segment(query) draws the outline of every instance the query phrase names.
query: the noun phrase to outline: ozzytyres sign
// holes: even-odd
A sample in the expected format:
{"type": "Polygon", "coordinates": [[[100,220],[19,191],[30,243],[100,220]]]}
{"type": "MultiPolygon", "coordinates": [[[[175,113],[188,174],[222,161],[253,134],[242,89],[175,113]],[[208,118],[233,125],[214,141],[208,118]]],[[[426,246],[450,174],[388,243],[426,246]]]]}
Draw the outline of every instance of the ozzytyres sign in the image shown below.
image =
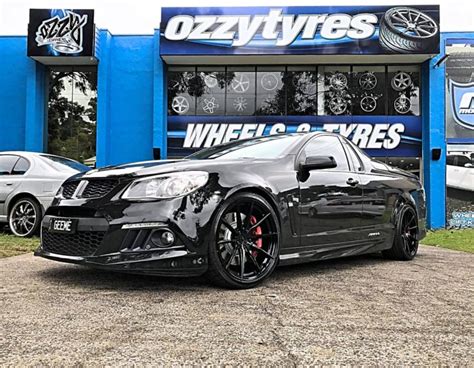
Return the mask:
{"type": "Polygon", "coordinates": [[[362,6],[350,7],[346,6],[302,7],[267,7],[233,8],[222,7],[200,8],[163,8],[160,29],[161,34],[160,47],[160,55],[265,54],[409,54],[439,54],[439,5],[434,5],[415,6],[362,6]]]}
{"type": "Polygon", "coordinates": [[[241,139],[265,135],[292,132],[328,131],[338,133],[348,138],[372,156],[380,156],[417,157],[421,156],[421,118],[417,116],[255,116],[251,117],[239,116],[168,116],[168,156],[173,157],[180,157],[190,154],[196,150],[237,139],[241,139]]]}

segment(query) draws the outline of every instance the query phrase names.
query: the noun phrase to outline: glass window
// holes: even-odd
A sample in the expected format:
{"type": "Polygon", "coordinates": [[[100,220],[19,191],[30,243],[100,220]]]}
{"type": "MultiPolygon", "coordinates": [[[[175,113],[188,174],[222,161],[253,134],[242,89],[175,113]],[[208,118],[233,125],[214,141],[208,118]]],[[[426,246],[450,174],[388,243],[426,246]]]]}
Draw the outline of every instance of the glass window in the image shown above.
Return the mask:
{"type": "Polygon", "coordinates": [[[285,115],[286,111],[286,91],[284,82],[285,80],[285,67],[276,66],[274,67],[257,67],[257,83],[256,87],[257,95],[257,115],[285,115]]]}
{"type": "Polygon", "coordinates": [[[336,162],[337,167],[330,170],[336,170],[340,171],[349,170],[347,158],[341,143],[339,139],[335,136],[322,135],[314,138],[304,147],[302,156],[300,157],[305,161],[306,157],[315,156],[328,156],[333,157],[336,162]]]}
{"type": "Polygon", "coordinates": [[[349,89],[350,83],[350,66],[320,66],[318,70],[321,76],[318,82],[318,115],[351,115],[352,100],[349,89]]]}
{"type": "Polygon", "coordinates": [[[203,82],[202,78],[198,78],[194,67],[172,67],[168,72],[167,76],[168,98],[168,115],[195,115],[196,111],[196,95],[202,95],[204,91],[203,82]]]}
{"type": "Polygon", "coordinates": [[[350,161],[355,172],[356,171],[363,171],[363,165],[361,160],[359,156],[355,151],[351,145],[345,141],[343,141],[344,146],[350,158],[350,161]]]}
{"type": "Polygon", "coordinates": [[[18,156],[10,155],[0,155],[0,175],[10,175],[12,174],[13,168],[19,157],[18,156]]]}
{"type": "Polygon", "coordinates": [[[29,161],[22,157],[20,157],[13,168],[12,175],[22,175],[26,173],[30,167],[30,165],[29,161]]]}
{"type": "Polygon", "coordinates": [[[73,169],[78,171],[81,172],[89,171],[90,169],[89,167],[80,163],[79,162],[61,157],[50,155],[41,155],[42,158],[51,166],[60,171],[66,169],[73,169]]]}
{"type": "Polygon", "coordinates": [[[225,102],[226,80],[225,67],[198,67],[197,72],[197,79],[199,91],[196,92],[197,102],[197,106],[196,115],[225,115],[225,102]]]}
{"type": "Polygon", "coordinates": [[[315,67],[303,66],[289,66],[287,70],[287,74],[285,79],[287,92],[287,115],[315,115],[317,110],[317,87],[318,75],[315,67]]]}
{"type": "Polygon", "coordinates": [[[385,83],[385,66],[367,66],[354,66],[352,73],[350,92],[352,96],[352,111],[353,115],[385,115],[385,92],[386,88],[385,83]]]}
{"type": "Polygon", "coordinates": [[[256,79],[255,71],[255,67],[227,67],[227,84],[226,107],[226,114],[231,115],[250,116],[255,115],[255,77],[256,79]]]}
{"type": "Polygon", "coordinates": [[[63,67],[55,66],[49,70],[48,77],[48,134],[47,151],[52,154],[68,157],[83,162],[87,160],[95,160],[96,152],[97,86],[97,72],[96,67],[63,67]]]}
{"type": "Polygon", "coordinates": [[[229,143],[205,149],[187,157],[189,159],[225,159],[248,158],[254,158],[267,159],[279,157],[298,140],[301,139],[301,135],[295,134],[296,135],[282,136],[271,136],[258,138],[249,140],[237,141],[233,141],[229,143]]]}
{"type": "Polygon", "coordinates": [[[419,97],[420,91],[420,78],[419,67],[409,65],[407,66],[389,66],[387,76],[388,110],[388,115],[420,115],[419,97]]]}

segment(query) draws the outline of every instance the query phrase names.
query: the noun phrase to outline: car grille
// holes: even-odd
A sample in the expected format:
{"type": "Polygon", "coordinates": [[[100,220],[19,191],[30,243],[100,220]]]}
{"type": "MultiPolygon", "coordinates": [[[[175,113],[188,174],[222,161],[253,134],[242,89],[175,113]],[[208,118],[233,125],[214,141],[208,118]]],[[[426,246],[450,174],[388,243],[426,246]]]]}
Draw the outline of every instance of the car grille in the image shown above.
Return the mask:
{"type": "Polygon", "coordinates": [[[64,255],[75,256],[90,256],[94,254],[102,242],[105,232],[80,232],[73,234],[65,234],[53,233],[43,228],[42,237],[42,247],[45,252],[64,255]]]}
{"type": "Polygon", "coordinates": [[[64,183],[62,190],[62,196],[67,199],[68,199],[72,198],[79,184],[79,182],[70,182],[65,184],[64,183]]]}
{"type": "Polygon", "coordinates": [[[104,180],[93,180],[89,181],[80,196],[83,198],[93,198],[102,197],[108,194],[117,184],[117,180],[111,179],[106,179],[104,180]]]}

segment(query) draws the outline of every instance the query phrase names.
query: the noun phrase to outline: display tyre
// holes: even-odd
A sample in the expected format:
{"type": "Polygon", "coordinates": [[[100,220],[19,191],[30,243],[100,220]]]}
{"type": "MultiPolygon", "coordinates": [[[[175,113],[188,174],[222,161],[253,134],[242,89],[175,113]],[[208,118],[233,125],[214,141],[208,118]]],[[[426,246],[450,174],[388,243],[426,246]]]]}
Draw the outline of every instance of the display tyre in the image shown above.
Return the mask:
{"type": "Polygon", "coordinates": [[[261,196],[251,193],[238,193],[224,202],[217,212],[213,223],[211,237],[209,245],[209,267],[207,275],[212,283],[229,288],[241,289],[254,287],[271,275],[277,265],[279,253],[280,230],[278,218],[271,205],[261,196]]]}
{"type": "Polygon", "coordinates": [[[390,52],[399,53],[408,53],[428,51],[434,49],[438,41],[438,35],[439,31],[437,23],[430,17],[419,10],[407,7],[395,7],[388,10],[382,18],[380,25],[380,31],[379,40],[381,45],[390,52]]]}
{"type": "Polygon", "coordinates": [[[41,222],[41,208],[37,201],[31,198],[21,198],[14,203],[9,212],[9,227],[13,234],[20,237],[30,237],[37,233],[41,222]]]}
{"type": "Polygon", "coordinates": [[[398,260],[412,260],[417,253],[418,247],[418,222],[416,213],[412,206],[406,205],[401,208],[401,210],[397,217],[397,221],[395,235],[393,244],[391,248],[382,252],[386,258],[398,260]]]}

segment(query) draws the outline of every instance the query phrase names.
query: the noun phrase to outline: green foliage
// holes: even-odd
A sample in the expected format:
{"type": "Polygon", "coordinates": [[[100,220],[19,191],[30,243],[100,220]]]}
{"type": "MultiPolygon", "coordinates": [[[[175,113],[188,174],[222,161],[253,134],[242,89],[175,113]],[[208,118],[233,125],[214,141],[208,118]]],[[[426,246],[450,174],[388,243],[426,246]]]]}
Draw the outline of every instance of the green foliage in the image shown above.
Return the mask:
{"type": "Polygon", "coordinates": [[[427,245],[437,246],[450,249],[463,251],[471,253],[474,253],[474,229],[456,229],[452,230],[442,230],[432,231],[428,232],[427,236],[421,241],[422,244],[427,245]]]}
{"type": "Polygon", "coordinates": [[[96,115],[97,97],[90,98],[87,107],[73,100],[81,95],[89,96],[96,91],[97,87],[96,72],[61,72],[51,71],[49,82],[48,121],[48,152],[54,154],[71,158],[81,162],[95,155],[96,131],[96,115]],[[71,96],[65,96],[66,87],[66,83],[71,90],[71,96]]]}

